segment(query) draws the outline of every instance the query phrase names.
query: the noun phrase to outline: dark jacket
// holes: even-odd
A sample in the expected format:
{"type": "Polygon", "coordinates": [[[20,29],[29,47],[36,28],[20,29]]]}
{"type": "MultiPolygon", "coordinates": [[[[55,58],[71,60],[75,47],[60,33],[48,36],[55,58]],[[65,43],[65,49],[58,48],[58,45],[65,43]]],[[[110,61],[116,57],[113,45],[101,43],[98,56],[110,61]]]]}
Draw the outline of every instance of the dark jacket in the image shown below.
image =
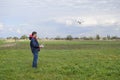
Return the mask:
{"type": "Polygon", "coordinates": [[[40,51],[39,45],[38,41],[34,38],[31,38],[30,45],[32,52],[36,52],[40,51]]]}

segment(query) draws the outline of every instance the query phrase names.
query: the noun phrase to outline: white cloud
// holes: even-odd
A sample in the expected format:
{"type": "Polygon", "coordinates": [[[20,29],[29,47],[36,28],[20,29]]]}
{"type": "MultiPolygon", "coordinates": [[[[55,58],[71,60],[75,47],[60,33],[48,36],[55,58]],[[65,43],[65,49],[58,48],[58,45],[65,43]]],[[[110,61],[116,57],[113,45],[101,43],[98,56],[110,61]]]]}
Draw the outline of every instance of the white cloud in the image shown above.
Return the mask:
{"type": "Polygon", "coordinates": [[[21,34],[21,30],[19,29],[18,29],[15,31],[19,34],[21,34]]]}
{"type": "Polygon", "coordinates": [[[13,31],[13,28],[9,28],[9,31],[13,31]]]}
{"type": "Polygon", "coordinates": [[[115,28],[116,31],[120,31],[120,28],[115,28]]]}
{"type": "Polygon", "coordinates": [[[78,17],[80,16],[75,16],[69,17],[71,16],[67,17],[62,17],[54,18],[54,21],[58,23],[67,25],[68,26],[73,26],[86,27],[90,26],[91,27],[96,27],[94,26],[98,27],[96,26],[102,26],[100,25],[104,26],[119,25],[120,27],[120,22],[119,18],[115,17],[111,15],[107,16],[109,15],[102,15],[100,16],[86,16],[78,17]],[[81,22],[81,24],[78,23],[81,22]]]}
{"type": "Polygon", "coordinates": [[[1,22],[0,25],[0,30],[3,30],[4,26],[1,22]]]}
{"type": "Polygon", "coordinates": [[[67,28],[68,29],[70,29],[70,32],[76,33],[85,32],[87,36],[88,35],[90,34],[89,29],[91,29],[91,35],[92,34],[94,34],[93,31],[97,31],[96,33],[99,32],[100,28],[102,29],[101,25],[106,27],[102,27],[107,30],[105,31],[101,31],[105,33],[109,31],[110,30],[112,30],[110,33],[120,32],[119,30],[120,28],[120,8],[120,0],[2,0],[0,3],[0,11],[1,9],[0,16],[0,21],[3,21],[4,19],[5,28],[3,24],[0,24],[0,31],[1,31],[7,34],[13,34],[14,36],[14,30],[16,33],[16,35],[28,34],[35,30],[36,31],[40,32],[40,35],[43,34],[51,33],[51,35],[55,35],[60,31],[59,26],[63,25],[61,28],[61,32],[60,33],[64,36],[63,31],[67,33],[65,34],[69,34],[69,32],[67,32],[67,28]],[[98,30],[98,32],[96,29],[96,27],[100,27],[98,30]],[[82,24],[79,24],[78,21],[82,22],[82,24]],[[70,27],[64,27],[66,26],[72,26],[70,27]],[[84,29],[83,28],[79,28],[80,27],[84,27],[84,29]],[[111,27],[115,29],[113,30],[111,28],[111,27]],[[28,23],[29,24],[24,24],[24,23],[28,23]],[[75,28],[72,27],[75,26],[75,28]],[[65,29],[66,29],[66,31],[64,31],[65,29]],[[81,31],[82,29],[83,29],[83,31],[81,31]],[[53,17],[55,16],[56,18],[53,17]],[[33,13],[34,11],[34,15],[33,13]],[[6,18],[7,16],[7,20],[6,18]]]}
{"type": "Polygon", "coordinates": [[[83,26],[93,26],[98,24],[97,20],[93,18],[89,17],[83,17],[85,18],[81,18],[83,19],[83,23],[80,24],[83,26]]]}
{"type": "Polygon", "coordinates": [[[69,20],[66,20],[66,25],[69,25],[67,26],[72,25],[73,25],[73,21],[69,20]]]}

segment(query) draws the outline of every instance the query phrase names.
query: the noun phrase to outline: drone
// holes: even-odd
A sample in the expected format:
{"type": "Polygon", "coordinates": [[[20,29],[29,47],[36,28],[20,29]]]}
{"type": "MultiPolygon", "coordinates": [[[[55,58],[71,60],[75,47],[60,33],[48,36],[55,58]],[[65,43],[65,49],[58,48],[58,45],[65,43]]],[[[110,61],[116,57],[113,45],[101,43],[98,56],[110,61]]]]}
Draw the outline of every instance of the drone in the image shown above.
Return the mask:
{"type": "Polygon", "coordinates": [[[78,24],[82,24],[82,22],[81,21],[77,21],[78,24]]]}
{"type": "Polygon", "coordinates": [[[75,21],[79,24],[81,24],[85,21],[80,20],[75,21]]]}

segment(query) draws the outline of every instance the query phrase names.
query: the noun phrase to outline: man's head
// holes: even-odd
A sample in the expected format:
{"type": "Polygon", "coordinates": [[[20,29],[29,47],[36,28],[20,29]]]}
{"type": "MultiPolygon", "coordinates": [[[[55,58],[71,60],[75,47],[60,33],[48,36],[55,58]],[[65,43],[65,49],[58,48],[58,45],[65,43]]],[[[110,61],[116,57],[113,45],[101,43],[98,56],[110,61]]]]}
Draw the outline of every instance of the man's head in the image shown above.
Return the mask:
{"type": "Polygon", "coordinates": [[[35,32],[32,32],[32,36],[36,38],[37,36],[37,32],[33,31],[35,32]]]}

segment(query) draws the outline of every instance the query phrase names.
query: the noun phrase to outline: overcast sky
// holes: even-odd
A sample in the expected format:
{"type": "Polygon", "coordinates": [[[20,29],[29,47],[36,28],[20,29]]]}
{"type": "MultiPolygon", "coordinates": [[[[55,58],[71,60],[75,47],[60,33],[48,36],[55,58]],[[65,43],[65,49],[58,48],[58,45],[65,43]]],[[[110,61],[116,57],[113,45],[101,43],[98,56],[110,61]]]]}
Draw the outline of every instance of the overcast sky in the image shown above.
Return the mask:
{"type": "Polygon", "coordinates": [[[19,37],[24,34],[28,35],[33,31],[37,31],[40,38],[41,37],[52,37],[59,36],[64,37],[69,34],[75,37],[90,36],[96,36],[94,35],[99,34],[102,36],[110,35],[113,36],[120,36],[120,0],[0,0],[0,37],[17,36],[19,37]],[[82,22],[82,24],[77,23],[79,22],[82,22]]]}

